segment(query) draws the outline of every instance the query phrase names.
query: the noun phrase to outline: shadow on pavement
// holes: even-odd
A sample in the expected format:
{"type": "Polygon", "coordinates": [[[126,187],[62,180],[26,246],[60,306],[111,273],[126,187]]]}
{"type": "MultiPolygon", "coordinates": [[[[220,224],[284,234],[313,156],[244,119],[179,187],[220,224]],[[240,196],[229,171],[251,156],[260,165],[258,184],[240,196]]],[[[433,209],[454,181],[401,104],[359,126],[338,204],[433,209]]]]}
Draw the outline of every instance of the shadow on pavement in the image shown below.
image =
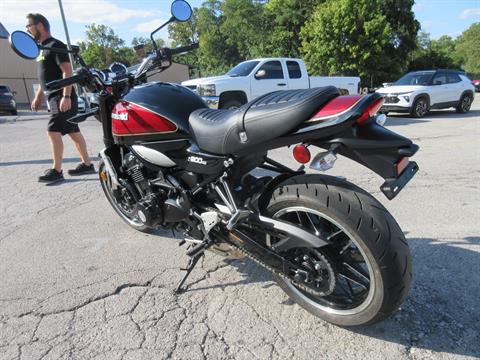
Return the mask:
{"type": "MultiPolygon", "coordinates": [[[[480,237],[464,237],[463,241],[451,242],[429,238],[408,238],[414,257],[414,281],[407,299],[400,310],[388,319],[374,325],[355,327],[346,329],[356,333],[405,346],[408,353],[412,347],[427,350],[465,356],[480,357],[480,312],[477,306],[469,308],[467,304],[477,304],[480,296],[479,268],[468,270],[475,281],[470,284],[463,281],[459,286],[470,286],[470,289],[460,296],[450,285],[457,276],[466,277],[458,272],[459,261],[463,264],[480,264],[480,252],[473,251],[457,246],[466,245],[480,245],[480,237]]],[[[240,281],[219,283],[204,287],[201,283],[187,292],[202,291],[218,288],[223,289],[230,287],[255,283],[264,283],[264,287],[273,286],[271,273],[247,258],[240,260],[223,260],[229,265],[234,266],[244,278],[240,281]]],[[[288,299],[282,305],[292,305],[292,301],[288,299]]]]}
{"type": "MultiPolygon", "coordinates": [[[[23,165],[33,165],[50,164],[52,163],[52,159],[45,159],[41,160],[28,160],[16,161],[4,162],[0,162],[0,167],[12,166],[23,165]]],[[[62,163],[78,163],[82,160],[79,158],[64,158],[62,163]]],[[[92,157],[91,160],[94,161],[98,161],[101,159],[98,157],[92,157]]]]}
{"type": "Polygon", "coordinates": [[[414,257],[414,280],[408,297],[401,310],[392,317],[380,323],[367,327],[352,328],[351,330],[364,335],[403,345],[408,349],[412,347],[434,351],[466,356],[480,357],[480,312],[477,306],[469,308],[469,304],[477,304],[480,297],[480,287],[479,274],[480,252],[458,247],[462,245],[480,245],[480,237],[465,237],[463,241],[451,242],[429,238],[408,238],[414,257]],[[458,267],[477,264],[476,268],[466,272],[472,277],[470,282],[465,278],[465,274],[458,274],[458,267]],[[459,287],[469,287],[462,293],[456,292],[456,288],[448,285],[454,283],[457,277],[464,280],[457,283],[459,287]]]}

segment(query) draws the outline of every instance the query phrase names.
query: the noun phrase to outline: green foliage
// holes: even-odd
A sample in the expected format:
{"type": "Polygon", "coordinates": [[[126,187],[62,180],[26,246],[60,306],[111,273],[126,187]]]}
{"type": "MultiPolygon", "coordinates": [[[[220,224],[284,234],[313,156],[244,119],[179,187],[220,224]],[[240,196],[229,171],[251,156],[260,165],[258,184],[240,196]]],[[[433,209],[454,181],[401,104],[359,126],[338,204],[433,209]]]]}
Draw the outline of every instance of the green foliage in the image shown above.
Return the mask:
{"type": "Polygon", "coordinates": [[[480,22],[478,22],[473,24],[465,31],[461,34],[457,41],[455,48],[459,56],[463,61],[464,70],[470,73],[480,74],[480,22]]]}
{"type": "Polygon", "coordinates": [[[385,49],[391,47],[394,34],[392,27],[388,22],[386,16],[382,14],[382,0],[328,0],[325,4],[316,9],[312,17],[301,30],[302,47],[301,52],[310,72],[314,74],[331,75],[335,74],[352,75],[359,75],[365,79],[374,78],[377,83],[387,78],[390,71],[390,54],[386,53],[385,49]]]}
{"type": "Polygon", "coordinates": [[[420,32],[417,39],[417,49],[412,54],[412,60],[409,66],[409,70],[420,70],[444,68],[457,69],[461,68],[462,60],[455,51],[456,41],[449,36],[445,35],[436,40],[431,40],[428,33],[424,32],[420,32]]]}
{"type": "MultiPolygon", "coordinates": [[[[170,38],[172,39],[171,48],[193,44],[199,41],[199,37],[197,28],[198,16],[198,10],[196,7],[189,21],[183,22],[175,22],[169,25],[168,29],[170,38]]],[[[202,74],[198,65],[199,61],[198,50],[196,50],[176,57],[175,61],[189,65],[190,75],[192,77],[201,77],[202,74]]]]}
{"type": "Polygon", "coordinates": [[[262,29],[268,29],[267,33],[261,33],[264,38],[261,48],[262,56],[271,57],[299,57],[300,53],[301,41],[299,35],[302,28],[307,20],[310,19],[315,7],[325,2],[325,0],[271,0],[265,5],[263,16],[262,29]]]}
{"type": "Polygon", "coordinates": [[[130,48],[125,46],[125,41],[118,37],[111,28],[105,25],[99,25],[94,24],[86,26],[86,41],[79,44],[83,58],[88,65],[97,68],[107,68],[112,62],[117,61],[129,66],[136,61],[136,53],[130,48]]]}

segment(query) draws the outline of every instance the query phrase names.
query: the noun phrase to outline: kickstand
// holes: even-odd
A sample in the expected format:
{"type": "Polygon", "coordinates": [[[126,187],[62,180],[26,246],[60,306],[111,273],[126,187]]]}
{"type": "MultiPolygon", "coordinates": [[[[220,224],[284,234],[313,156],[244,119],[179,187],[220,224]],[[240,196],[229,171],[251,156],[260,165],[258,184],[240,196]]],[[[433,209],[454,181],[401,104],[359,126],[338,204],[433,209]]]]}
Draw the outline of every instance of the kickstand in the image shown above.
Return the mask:
{"type": "Polygon", "coordinates": [[[181,293],[185,291],[186,291],[187,287],[186,286],[183,290],[182,287],[183,285],[190,274],[202,256],[204,256],[204,252],[202,251],[190,257],[186,268],[181,270],[185,270],[186,272],[184,276],[178,285],[174,292],[177,294],[181,293]]]}

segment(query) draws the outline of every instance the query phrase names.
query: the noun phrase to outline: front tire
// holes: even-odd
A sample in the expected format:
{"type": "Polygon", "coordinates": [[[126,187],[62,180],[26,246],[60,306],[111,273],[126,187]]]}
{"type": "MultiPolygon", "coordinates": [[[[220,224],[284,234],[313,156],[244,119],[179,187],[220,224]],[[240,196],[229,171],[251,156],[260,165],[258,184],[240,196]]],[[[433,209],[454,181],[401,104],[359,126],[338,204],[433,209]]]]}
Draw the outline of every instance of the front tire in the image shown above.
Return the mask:
{"type": "Polygon", "coordinates": [[[407,296],[411,281],[411,257],[408,245],[400,228],[388,211],[372,196],[349,182],[331,176],[305,175],[290,179],[280,185],[274,192],[266,210],[268,216],[292,222],[329,240],[330,245],[316,250],[328,257],[336,275],[336,286],[334,292],[322,297],[309,294],[297,287],[290,281],[275,275],[275,279],[281,288],[297,303],[311,313],[331,323],[343,326],[352,326],[372,324],[386,318],[398,309],[407,296]]]}
{"type": "Polygon", "coordinates": [[[226,101],[224,102],[226,103],[222,104],[221,109],[225,109],[232,110],[240,108],[243,104],[240,100],[235,99],[231,99],[226,101]]]}
{"type": "Polygon", "coordinates": [[[144,224],[138,219],[135,207],[130,198],[129,202],[128,193],[124,193],[121,197],[121,201],[118,200],[114,194],[112,187],[110,185],[110,181],[108,173],[106,172],[104,163],[102,161],[99,166],[99,172],[98,170],[99,178],[100,182],[105,195],[110,204],[118,215],[131,227],[139,231],[149,233],[154,230],[144,224]]]}
{"type": "Polygon", "coordinates": [[[428,113],[429,109],[429,105],[427,99],[424,97],[419,97],[414,103],[411,110],[411,116],[415,118],[421,118],[423,117],[428,113]]]}

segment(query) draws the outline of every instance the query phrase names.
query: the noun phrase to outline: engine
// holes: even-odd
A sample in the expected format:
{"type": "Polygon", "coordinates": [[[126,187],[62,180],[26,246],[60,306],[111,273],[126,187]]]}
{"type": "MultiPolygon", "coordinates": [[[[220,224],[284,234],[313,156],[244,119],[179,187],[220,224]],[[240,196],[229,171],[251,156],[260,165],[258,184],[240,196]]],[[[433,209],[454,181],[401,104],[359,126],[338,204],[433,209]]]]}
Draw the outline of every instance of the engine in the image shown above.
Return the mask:
{"type": "Polygon", "coordinates": [[[136,201],[136,209],[139,220],[149,227],[155,227],[159,225],[166,226],[170,224],[177,224],[183,221],[189,223],[190,205],[189,201],[185,194],[180,191],[181,187],[175,178],[168,176],[165,178],[163,172],[150,170],[141,163],[132,153],[128,153],[124,157],[122,168],[123,172],[128,175],[129,181],[124,186],[129,187],[136,201]]]}

